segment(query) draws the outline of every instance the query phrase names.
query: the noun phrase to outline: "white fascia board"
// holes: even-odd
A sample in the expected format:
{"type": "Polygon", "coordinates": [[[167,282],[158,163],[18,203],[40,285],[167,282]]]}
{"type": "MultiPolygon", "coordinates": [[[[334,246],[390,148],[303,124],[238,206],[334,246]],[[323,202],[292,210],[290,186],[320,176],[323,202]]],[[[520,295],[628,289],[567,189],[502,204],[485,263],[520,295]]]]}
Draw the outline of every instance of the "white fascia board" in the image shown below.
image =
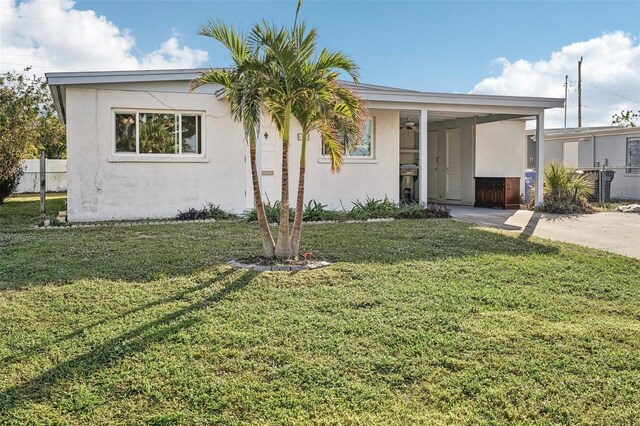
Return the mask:
{"type": "MultiPolygon", "coordinates": [[[[566,132],[549,132],[549,129],[545,130],[545,140],[561,140],[575,138],[573,139],[588,138],[594,136],[598,137],[605,136],[632,135],[640,135],[640,128],[636,127],[622,127],[618,129],[586,129],[581,131],[575,129],[569,130],[566,132]]],[[[535,130],[530,129],[526,131],[527,135],[535,136],[535,130]]]]}
{"type": "Polygon", "coordinates": [[[395,102],[423,104],[453,104],[475,106],[496,106],[542,108],[549,108],[564,107],[564,98],[548,98],[526,97],[487,95],[465,94],[429,93],[418,92],[410,93],[391,91],[380,91],[364,90],[356,88],[356,90],[363,100],[370,101],[395,102]]]}
{"type": "Polygon", "coordinates": [[[59,119],[63,125],[66,124],[65,104],[64,101],[65,91],[64,86],[53,85],[49,85],[49,87],[54,105],[56,111],[59,119]]]}
{"type": "Polygon", "coordinates": [[[370,109],[387,109],[410,110],[419,110],[425,107],[428,111],[463,113],[467,113],[469,117],[480,115],[495,114],[518,114],[524,116],[535,116],[543,112],[545,108],[537,107],[519,107],[498,105],[494,104],[486,105],[480,105],[456,103],[444,103],[440,104],[430,103],[409,103],[395,102],[365,101],[366,107],[370,109]]]}
{"type": "Polygon", "coordinates": [[[47,80],[50,85],[70,85],[91,84],[114,83],[146,82],[169,81],[189,81],[195,79],[202,70],[198,69],[187,69],[183,70],[152,70],[89,72],[65,72],[45,73],[47,80]]]}

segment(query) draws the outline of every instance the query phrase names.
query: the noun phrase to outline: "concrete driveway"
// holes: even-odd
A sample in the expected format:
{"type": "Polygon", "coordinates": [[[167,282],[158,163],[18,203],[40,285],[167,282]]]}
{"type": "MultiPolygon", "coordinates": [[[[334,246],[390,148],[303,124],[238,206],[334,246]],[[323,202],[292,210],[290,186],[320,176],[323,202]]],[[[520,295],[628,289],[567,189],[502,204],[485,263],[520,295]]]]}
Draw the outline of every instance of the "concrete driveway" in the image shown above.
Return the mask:
{"type": "Polygon", "coordinates": [[[613,212],[607,212],[585,215],[563,215],[539,213],[523,210],[506,210],[479,208],[464,206],[448,206],[452,209],[451,214],[454,219],[507,230],[522,232],[529,235],[596,248],[640,259],[640,214],[613,212]]]}

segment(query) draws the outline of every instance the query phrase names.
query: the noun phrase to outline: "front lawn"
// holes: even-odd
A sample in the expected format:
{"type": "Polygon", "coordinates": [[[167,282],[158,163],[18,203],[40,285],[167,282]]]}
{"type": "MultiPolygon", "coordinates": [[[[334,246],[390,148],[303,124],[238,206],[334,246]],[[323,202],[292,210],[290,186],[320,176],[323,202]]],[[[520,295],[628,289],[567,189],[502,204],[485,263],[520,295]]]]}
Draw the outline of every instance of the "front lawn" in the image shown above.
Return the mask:
{"type": "MultiPolygon", "coordinates": [[[[302,247],[338,263],[321,270],[298,273],[258,273],[228,269],[224,261],[258,253],[260,245],[256,227],[240,221],[110,228],[35,230],[27,227],[37,223],[37,197],[12,197],[0,210],[0,424],[258,424],[546,424],[638,424],[640,405],[640,261],[600,251],[487,230],[451,220],[398,221],[385,223],[306,225],[302,247]]],[[[51,209],[62,209],[62,197],[51,201],[51,209]]]]}

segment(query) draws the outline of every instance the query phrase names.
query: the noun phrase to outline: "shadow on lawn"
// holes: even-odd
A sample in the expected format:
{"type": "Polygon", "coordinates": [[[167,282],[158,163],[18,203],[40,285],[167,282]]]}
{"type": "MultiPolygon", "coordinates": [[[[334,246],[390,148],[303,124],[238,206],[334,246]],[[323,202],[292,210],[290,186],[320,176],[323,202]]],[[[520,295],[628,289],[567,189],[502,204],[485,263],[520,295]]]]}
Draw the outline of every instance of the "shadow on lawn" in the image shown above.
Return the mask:
{"type": "Polygon", "coordinates": [[[522,256],[541,254],[553,254],[558,252],[558,248],[552,244],[516,238],[516,235],[508,235],[495,231],[480,228],[475,224],[444,219],[429,219],[420,221],[407,220],[386,223],[342,225],[347,226],[339,234],[342,238],[337,240],[331,236],[332,231],[328,228],[314,227],[313,232],[311,227],[306,228],[303,243],[303,248],[313,252],[317,256],[340,262],[361,263],[373,262],[390,264],[411,261],[435,261],[451,258],[460,258],[487,255],[522,256]],[[344,244],[345,240],[351,241],[351,244],[344,244]]]}
{"type": "MultiPolygon", "coordinates": [[[[16,353],[0,360],[0,366],[21,361],[38,353],[48,347],[64,341],[73,339],[78,337],[82,337],[85,333],[110,321],[123,318],[155,307],[160,305],[178,301],[192,294],[205,289],[211,286],[214,279],[210,279],[200,284],[179,292],[175,293],[168,297],[162,298],[136,307],[120,313],[114,316],[105,318],[94,322],[79,328],[70,333],[65,334],[45,343],[32,346],[21,353],[16,353]]],[[[215,277],[215,281],[219,282],[223,281],[235,272],[233,269],[228,269],[215,277]]]]}
{"type": "MultiPolygon", "coordinates": [[[[51,391],[55,385],[71,377],[87,378],[98,371],[127,356],[143,351],[151,345],[165,340],[175,333],[188,328],[198,322],[197,312],[247,287],[258,273],[243,271],[239,277],[228,283],[215,293],[185,307],[135,328],[117,337],[108,340],[86,353],[64,362],[21,384],[10,387],[0,392],[0,418],[8,418],[14,409],[30,401],[38,401],[51,397],[51,391]]],[[[223,281],[231,275],[229,271],[199,286],[165,299],[159,300],[123,313],[119,317],[125,316],[161,304],[177,300],[186,295],[206,288],[217,282],[223,281]]],[[[80,329],[62,338],[71,338],[84,330],[80,329]]],[[[106,320],[91,324],[85,328],[95,327],[106,320]]]]}
{"type": "MultiPolygon", "coordinates": [[[[4,246],[0,243],[0,254],[7,259],[6,266],[0,266],[0,289],[17,289],[52,283],[67,283],[85,279],[122,280],[132,282],[146,282],[168,277],[189,275],[233,259],[259,254],[260,242],[256,227],[243,223],[221,223],[154,226],[141,226],[128,229],[84,229],[65,231],[31,231],[32,235],[4,246]]],[[[434,261],[448,258],[487,255],[521,256],[535,254],[551,254],[557,252],[555,245],[521,239],[477,227],[473,224],[441,219],[405,220],[381,223],[338,224],[305,226],[301,249],[315,253],[316,257],[338,262],[363,263],[400,263],[413,260],[434,261]]]]}

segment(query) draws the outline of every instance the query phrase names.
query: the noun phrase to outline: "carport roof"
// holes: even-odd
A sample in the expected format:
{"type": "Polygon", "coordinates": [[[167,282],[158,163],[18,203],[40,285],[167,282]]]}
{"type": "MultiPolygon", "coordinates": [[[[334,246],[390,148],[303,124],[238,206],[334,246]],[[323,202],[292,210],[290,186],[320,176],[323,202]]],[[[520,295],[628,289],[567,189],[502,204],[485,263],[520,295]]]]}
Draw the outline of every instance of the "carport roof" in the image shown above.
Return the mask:
{"type": "MultiPolygon", "coordinates": [[[[368,101],[421,104],[453,104],[475,106],[495,106],[541,108],[564,107],[564,99],[560,98],[529,97],[493,95],[427,92],[362,83],[357,85],[343,80],[343,85],[354,88],[363,100],[368,101]]],[[[147,82],[192,81],[205,69],[172,69],[169,70],[96,71],[84,72],[63,72],[47,73],[46,77],[61,119],[65,120],[65,86],[147,82]]]]}

